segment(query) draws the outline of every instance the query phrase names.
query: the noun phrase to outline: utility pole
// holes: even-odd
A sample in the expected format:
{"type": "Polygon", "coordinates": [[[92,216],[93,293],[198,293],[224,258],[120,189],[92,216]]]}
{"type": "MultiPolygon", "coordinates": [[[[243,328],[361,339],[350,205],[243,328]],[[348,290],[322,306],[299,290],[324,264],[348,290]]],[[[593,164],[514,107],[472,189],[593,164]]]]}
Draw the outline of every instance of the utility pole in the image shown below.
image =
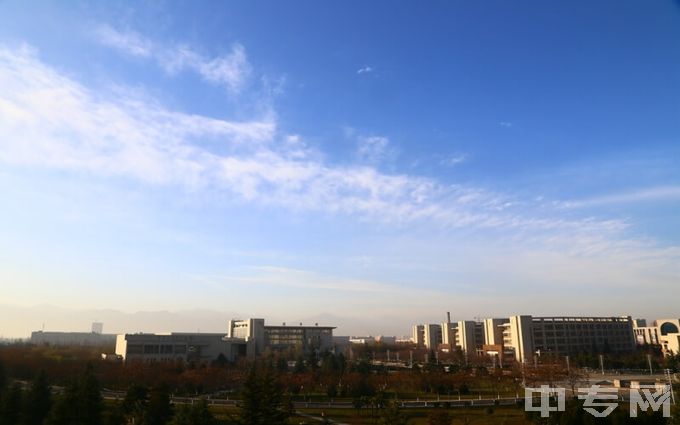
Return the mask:
{"type": "Polygon", "coordinates": [[[603,375],[605,374],[604,369],[604,355],[602,354],[600,354],[599,357],[601,369],[601,374],[603,375]]]}
{"type": "Polygon", "coordinates": [[[653,373],[652,363],[651,358],[651,354],[648,354],[646,355],[649,367],[650,375],[654,374],[653,373]]]}

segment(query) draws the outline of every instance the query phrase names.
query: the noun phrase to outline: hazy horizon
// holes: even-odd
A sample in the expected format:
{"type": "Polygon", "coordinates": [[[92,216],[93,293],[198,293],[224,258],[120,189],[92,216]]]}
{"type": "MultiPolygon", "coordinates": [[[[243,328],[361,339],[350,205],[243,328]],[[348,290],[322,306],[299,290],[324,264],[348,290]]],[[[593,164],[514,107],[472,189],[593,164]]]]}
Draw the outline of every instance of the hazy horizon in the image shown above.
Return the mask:
{"type": "Polygon", "coordinates": [[[2,1],[0,5],[0,251],[0,335],[17,336],[42,325],[89,328],[90,321],[103,320],[107,330],[161,329],[163,323],[195,330],[231,313],[277,322],[337,318],[340,333],[409,334],[408,324],[443,321],[448,310],[456,319],[523,314],[546,315],[630,315],[649,319],[680,316],[680,24],[680,2],[510,2],[303,2],[153,3],[79,3],[2,1]],[[92,316],[110,309],[112,321],[92,316]],[[176,313],[140,316],[141,311],[176,313]],[[189,310],[209,313],[183,316],[189,310]]]}

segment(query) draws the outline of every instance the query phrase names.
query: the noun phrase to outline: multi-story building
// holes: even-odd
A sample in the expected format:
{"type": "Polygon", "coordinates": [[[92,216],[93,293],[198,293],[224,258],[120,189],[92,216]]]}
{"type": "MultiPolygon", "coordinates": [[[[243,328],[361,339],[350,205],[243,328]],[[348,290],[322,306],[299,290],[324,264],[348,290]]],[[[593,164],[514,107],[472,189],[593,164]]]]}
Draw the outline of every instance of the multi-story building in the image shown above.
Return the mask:
{"type": "Polygon", "coordinates": [[[474,356],[481,352],[484,344],[484,338],[483,323],[474,321],[459,321],[457,324],[455,338],[455,345],[462,350],[463,353],[467,356],[474,356]]]}
{"type": "Polygon", "coordinates": [[[316,325],[312,326],[288,326],[284,324],[280,326],[265,325],[264,319],[230,320],[227,331],[227,337],[244,339],[248,345],[248,355],[261,354],[265,349],[277,350],[284,349],[293,349],[303,351],[315,350],[320,351],[333,349],[333,327],[316,325]]]}
{"type": "Polygon", "coordinates": [[[421,324],[417,325],[412,326],[412,341],[416,346],[421,347],[425,345],[425,326],[421,324]]]}
{"type": "Polygon", "coordinates": [[[428,324],[424,326],[424,346],[429,349],[433,350],[437,350],[442,342],[442,328],[437,324],[428,324]]]}
{"type": "Polygon", "coordinates": [[[203,362],[216,360],[222,355],[226,359],[232,361],[238,356],[246,354],[246,344],[244,340],[225,338],[224,333],[175,333],[161,334],[140,333],[118,335],[116,342],[116,354],[126,361],[162,361],[203,362]]]}
{"type": "Polygon", "coordinates": [[[659,319],[655,320],[652,326],[647,326],[646,321],[641,319],[634,320],[634,331],[636,343],[640,345],[647,344],[660,346],[664,355],[680,354],[680,319],[659,319]]]}
{"type": "Polygon", "coordinates": [[[34,344],[40,345],[44,344],[66,346],[66,345],[79,346],[98,346],[111,345],[116,342],[116,334],[108,334],[89,332],[66,332],[44,331],[35,331],[31,333],[30,341],[34,344]]]}
{"type": "MultiPolygon", "coordinates": [[[[627,353],[635,350],[635,342],[633,336],[633,321],[629,316],[625,317],[549,317],[511,316],[508,321],[499,325],[502,330],[503,338],[503,350],[511,352],[515,360],[522,362],[530,361],[534,355],[539,356],[549,354],[559,355],[563,356],[572,354],[609,352],[616,353],[627,353]]],[[[486,334],[492,334],[491,330],[486,334]]],[[[493,332],[495,338],[497,332],[493,332]]]]}

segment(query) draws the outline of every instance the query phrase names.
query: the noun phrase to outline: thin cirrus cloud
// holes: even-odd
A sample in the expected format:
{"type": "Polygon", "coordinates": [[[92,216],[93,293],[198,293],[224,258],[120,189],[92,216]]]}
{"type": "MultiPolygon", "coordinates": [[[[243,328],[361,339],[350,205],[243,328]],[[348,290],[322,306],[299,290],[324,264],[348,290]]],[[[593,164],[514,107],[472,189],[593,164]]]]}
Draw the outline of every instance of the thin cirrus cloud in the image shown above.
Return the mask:
{"type": "Polygon", "coordinates": [[[357,156],[359,160],[371,163],[377,163],[386,159],[394,154],[394,150],[390,146],[389,138],[382,136],[368,136],[366,137],[359,137],[358,139],[357,156]]]}
{"type": "Polygon", "coordinates": [[[392,285],[388,285],[381,282],[359,279],[352,279],[340,277],[323,275],[312,271],[273,266],[260,266],[249,269],[247,274],[241,275],[195,275],[190,277],[195,280],[206,285],[219,289],[245,285],[257,285],[278,286],[292,288],[308,289],[329,291],[378,293],[395,292],[396,288],[392,285]]]}
{"type": "MultiPolygon", "coordinates": [[[[298,136],[283,137],[277,134],[277,121],[270,116],[237,122],[171,111],[155,101],[128,94],[107,94],[105,90],[92,90],[43,63],[34,50],[26,46],[15,48],[0,46],[0,85],[6,89],[0,94],[0,162],[56,169],[90,172],[97,175],[123,177],[149,183],[222,191],[234,195],[228,197],[264,205],[273,205],[293,210],[345,214],[389,222],[425,221],[446,227],[507,228],[552,232],[558,229],[610,232],[620,231],[621,225],[615,221],[569,220],[530,216],[515,208],[511,197],[473,186],[445,184],[434,179],[403,174],[386,174],[366,164],[330,165],[310,152],[298,136]]],[[[388,139],[377,137],[366,139],[374,154],[388,146],[388,139]]]]}
{"type": "Polygon", "coordinates": [[[680,186],[659,186],[655,187],[647,188],[621,193],[612,194],[580,200],[562,202],[562,206],[568,208],[579,208],[618,204],[642,203],[672,201],[680,201],[680,186]]]}
{"type": "Polygon", "coordinates": [[[452,155],[441,160],[440,163],[441,165],[449,167],[453,167],[463,163],[467,161],[470,157],[466,154],[455,154],[457,155],[452,155]]]}
{"type": "Polygon", "coordinates": [[[229,92],[235,94],[241,92],[246,85],[251,74],[252,68],[247,58],[245,48],[239,43],[232,44],[230,52],[226,54],[210,59],[203,56],[186,44],[180,44],[170,47],[153,42],[134,31],[129,30],[121,31],[104,24],[98,26],[94,31],[95,39],[102,44],[133,56],[153,59],[167,72],[172,75],[185,70],[191,70],[199,74],[205,81],[226,87],[229,92]]]}
{"type": "Polygon", "coordinates": [[[374,68],[370,66],[367,66],[360,68],[357,70],[357,74],[361,75],[362,74],[366,74],[374,72],[374,68]]]}

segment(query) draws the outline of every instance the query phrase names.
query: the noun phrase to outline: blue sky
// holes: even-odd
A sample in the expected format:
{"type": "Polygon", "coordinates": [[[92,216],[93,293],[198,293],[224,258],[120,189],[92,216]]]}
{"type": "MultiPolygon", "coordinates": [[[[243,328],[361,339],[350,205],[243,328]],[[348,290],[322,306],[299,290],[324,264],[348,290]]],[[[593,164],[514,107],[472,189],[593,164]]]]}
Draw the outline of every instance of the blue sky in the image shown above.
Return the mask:
{"type": "MultiPolygon", "coordinates": [[[[679,316],[680,274],[680,4],[671,1],[551,2],[534,1],[432,2],[255,2],[81,3],[0,1],[0,282],[0,301],[13,309],[49,304],[71,311],[186,311],[207,311],[205,329],[222,329],[213,314],[268,317],[274,320],[327,320],[349,333],[406,333],[410,322],[441,321],[448,310],[457,319],[515,314],[622,314],[646,317],[679,316]]],[[[0,335],[23,335],[27,330],[4,319],[0,335]]],[[[54,327],[76,326],[65,318],[49,318],[54,327]]],[[[36,328],[45,318],[34,317],[20,326],[36,328]]],[[[112,331],[145,325],[110,325],[112,331]]]]}

